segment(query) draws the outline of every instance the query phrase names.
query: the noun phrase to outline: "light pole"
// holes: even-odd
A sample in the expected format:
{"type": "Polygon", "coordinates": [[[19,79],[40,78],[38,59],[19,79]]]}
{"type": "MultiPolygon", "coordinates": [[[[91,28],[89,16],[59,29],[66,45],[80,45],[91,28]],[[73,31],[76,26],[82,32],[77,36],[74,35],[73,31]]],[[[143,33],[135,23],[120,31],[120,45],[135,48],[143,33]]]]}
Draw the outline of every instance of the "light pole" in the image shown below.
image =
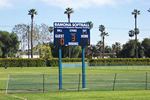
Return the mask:
{"type": "Polygon", "coordinates": [[[29,41],[30,35],[29,37],[30,33],[30,26],[28,24],[27,28],[28,38],[28,58],[30,58],[30,54],[29,47],[29,41]]]}
{"type": "Polygon", "coordinates": [[[135,24],[134,32],[135,36],[135,57],[138,58],[138,51],[137,40],[137,36],[139,33],[139,29],[137,27],[137,15],[140,15],[140,11],[136,9],[134,9],[134,11],[132,13],[133,16],[134,14],[135,24]]]}

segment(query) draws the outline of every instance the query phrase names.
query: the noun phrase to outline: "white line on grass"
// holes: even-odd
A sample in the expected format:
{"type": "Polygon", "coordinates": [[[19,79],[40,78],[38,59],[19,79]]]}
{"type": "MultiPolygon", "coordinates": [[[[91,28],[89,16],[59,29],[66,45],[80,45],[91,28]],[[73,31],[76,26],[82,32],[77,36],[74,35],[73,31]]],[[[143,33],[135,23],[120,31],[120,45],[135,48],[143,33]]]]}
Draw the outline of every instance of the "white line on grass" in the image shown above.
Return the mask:
{"type": "Polygon", "coordinates": [[[15,95],[10,95],[6,94],[9,96],[13,97],[17,99],[23,100],[27,100],[27,98],[20,97],[15,95]]]}

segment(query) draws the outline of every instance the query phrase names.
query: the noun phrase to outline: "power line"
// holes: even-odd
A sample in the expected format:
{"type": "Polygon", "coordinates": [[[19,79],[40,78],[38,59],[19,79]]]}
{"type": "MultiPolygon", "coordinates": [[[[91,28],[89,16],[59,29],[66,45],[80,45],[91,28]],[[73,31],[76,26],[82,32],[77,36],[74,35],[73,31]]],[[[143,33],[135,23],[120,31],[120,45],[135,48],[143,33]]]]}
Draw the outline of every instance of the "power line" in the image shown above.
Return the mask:
{"type": "Polygon", "coordinates": [[[16,25],[0,25],[0,27],[10,28],[11,26],[11,28],[15,26],[16,25]]]}
{"type": "MultiPolygon", "coordinates": [[[[129,28],[125,27],[127,28],[123,27],[105,27],[109,30],[128,30],[126,31],[133,29],[135,28],[129,28]]],[[[15,27],[15,25],[0,25],[0,28],[11,28],[15,27]]],[[[150,28],[138,28],[142,31],[150,31],[150,28]]],[[[99,29],[99,27],[93,27],[93,29],[99,29]]]]}
{"type": "MultiPolygon", "coordinates": [[[[129,30],[134,29],[134,27],[132,28],[119,27],[105,27],[109,30],[129,30]]],[[[142,31],[150,31],[150,28],[138,28],[142,31]]],[[[95,30],[96,28],[99,29],[99,27],[93,27],[95,30]]]]}

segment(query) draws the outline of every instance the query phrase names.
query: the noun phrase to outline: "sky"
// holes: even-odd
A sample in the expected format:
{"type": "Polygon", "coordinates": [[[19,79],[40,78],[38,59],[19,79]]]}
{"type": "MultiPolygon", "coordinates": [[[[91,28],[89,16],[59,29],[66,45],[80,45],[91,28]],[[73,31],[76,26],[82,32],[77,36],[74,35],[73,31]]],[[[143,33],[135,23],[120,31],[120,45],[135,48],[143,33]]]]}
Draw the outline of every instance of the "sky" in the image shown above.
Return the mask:
{"type": "Polygon", "coordinates": [[[14,25],[19,24],[30,24],[30,17],[28,14],[28,10],[33,8],[37,10],[38,14],[35,18],[35,22],[36,24],[40,24],[44,23],[50,26],[52,26],[54,21],[55,22],[67,22],[67,17],[64,13],[65,9],[69,7],[73,8],[74,12],[71,16],[71,21],[74,22],[83,22],[92,21],[94,25],[93,29],[91,31],[91,44],[95,44],[99,41],[101,40],[99,29],[98,30],[99,25],[104,25],[106,28],[106,32],[108,32],[110,36],[107,36],[105,41],[106,45],[110,45],[116,42],[120,42],[122,44],[126,43],[129,39],[131,39],[128,35],[129,30],[134,29],[134,16],[130,13],[135,9],[141,10],[140,11],[140,15],[138,15],[138,28],[140,29],[140,33],[138,36],[139,41],[142,41],[144,37],[145,38],[150,38],[150,12],[146,11],[150,8],[150,1],[148,0],[0,0],[0,30],[3,30],[11,32],[14,25]]]}

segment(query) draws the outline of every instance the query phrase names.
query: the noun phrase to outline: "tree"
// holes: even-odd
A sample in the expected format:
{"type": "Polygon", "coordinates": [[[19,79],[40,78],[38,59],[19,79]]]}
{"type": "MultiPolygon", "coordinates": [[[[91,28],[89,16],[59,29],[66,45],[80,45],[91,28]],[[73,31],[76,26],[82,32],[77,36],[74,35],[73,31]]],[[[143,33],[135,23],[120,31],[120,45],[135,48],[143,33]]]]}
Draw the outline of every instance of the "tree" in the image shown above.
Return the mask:
{"type": "Polygon", "coordinates": [[[121,50],[121,44],[119,42],[115,42],[115,44],[112,44],[112,52],[116,54],[116,57],[118,57],[119,53],[121,50]]]}
{"type": "Polygon", "coordinates": [[[63,13],[67,15],[68,21],[69,23],[70,21],[70,17],[73,12],[74,14],[73,8],[68,8],[70,7],[66,8],[65,12],[63,13]]]}
{"type": "Polygon", "coordinates": [[[38,26],[34,28],[36,28],[35,32],[37,35],[37,40],[35,40],[39,42],[38,43],[42,44],[43,43],[47,43],[52,41],[52,38],[53,34],[52,36],[53,29],[54,28],[50,26],[49,28],[49,26],[45,24],[40,24],[42,25],[36,25],[38,26]]]}
{"type": "Polygon", "coordinates": [[[18,50],[19,46],[18,36],[14,33],[12,33],[9,35],[11,40],[11,44],[10,48],[9,57],[14,57],[15,55],[13,54],[16,54],[18,50]]]}
{"type": "MultiPolygon", "coordinates": [[[[135,45],[134,47],[135,41],[134,40],[130,40],[125,44],[124,44],[122,49],[119,53],[118,56],[122,58],[134,58],[135,56],[135,45]]],[[[144,55],[143,56],[144,52],[143,50],[140,42],[137,42],[138,50],[138,57],[142,58],[144,55]]]]}
{"type": "Polygon", "coordinates": [[[150,57],[150,38],[145,38],[142,42],[142,46],[144,50],[145,57],[150,57]]]}
{"type": "MultiPolygon", "coordinates": [[[[17,34],[18,37],[20,42],[20,49],[23,51],[25,51],[26,47],[27,44],[29,46],[28,43],[30,41],[28,37],[30,36],[28,28],[28,25],[24,24],[18,24],[14,26],[12,30],[12,34],[13,33],[17,34]]],[[[28,47],[28,48],[29,48],[29,47],[28,47]]]]}
{"type": "MultiPolygon", "coordinates": [[[[3,53],[2,50],[3,44],[0,40],[0,56],[1,58],[3,53]]],[[[0,36],[0,38],[1,38],[1,37],[0,36]]]]}
{"type": "MultiPolygon", "coordinates": [[[[50,42],[52,41],[52,37],[53,37],[51,32],[50,31],[49,26],[43,23],[43,24],[38,25],[34,25],[34,28],[32,36],[33,46],[34,47],[37,45],[50,42]]],[[[21,51],[25,52],[28,48],[28,56],[30,53],[30,46],[31,48],[30,44],[31,38],[30,29],[29,25],[23,24],[17,24],[17,26],[16,24],[12,30],[13,33],[16,33],[19,38],[21,51]]],[[[35,52],[40,52],[37,50],[39,50],[38,48],[33,50],[33,55],[34,53],[35,52]]]]}
{"type": "Polygon", "coordinates": [[[89,24],[90,28],[90,31],[93,27],[93,22],[91,21],[89,21],[85,23],[89,24]]]}
{"type": "Polygon", "coordinates": [[[108,36],[108,34],[109,33],[105,32],[105,26],[104,25],[100,25],[99,28],[100,33],[101,32],[100,36],[102,37],[103,47],[103,53],[102,51],[103,55],[103,59],[104,58],[105,48],[105,36],[108,36]]]}
{"type": "Polygon", "coordinates": [[[55,30],[54,29],[51,25],[49,28],[49,32],[51,33],[55,30]]]}
{"type": "Polygon", "coordinates": [[[111,46],[105,46],[105,53],[109,54],[107,55],[111,54],[112,49],[111,46]]]}
{"type": "Polygon", "coordinates": [[[102,41],[98,41],[97,45],[96,43],[97,49],[101,52],[103,52],[102,48],[103,50],[103,42],[102,41]]]}
{"type": "Polygon", "coordinates": [[[42,44],[44,45],[40,45],[38,46],[40,51],[40,58],[48,59],[53,57],[52,56],[51,47],[47,44],[42,44]]]}
{"type": "Polygon", "coordinates": [[[36,9],[31,9],[28,11],[28,15],[32,16],[31,17],[31,58],[33,58],[33,37],[32,39],[33,35],[33,20],[35,15],[37,15],[37,13],[36,9]]]}
{"type": "Polygon", "coordinates": [[[7,56],[11,57],[16,56],[14,54],[18,51],[19,47],[19,43],[17,35],[15,33],[11,33],[4,31],[0,31],[0,45],[2,53],[1,57],[4,58],[9,57],[7,56]]]}
{"type": "Polygon", "coordinates": [[[97,50],[97,46],[95,45],[91,45],[86,48],[86,52],[85,53],[87,58],[91,58],[96,56],[97,50]]]}
{"type": "Polygon", "coordinates": [[[76,46],[75,48],[71,48],[71,58],[77,58],[81,55],[81,51],[82,51],[80,46],[76,46]]]}

